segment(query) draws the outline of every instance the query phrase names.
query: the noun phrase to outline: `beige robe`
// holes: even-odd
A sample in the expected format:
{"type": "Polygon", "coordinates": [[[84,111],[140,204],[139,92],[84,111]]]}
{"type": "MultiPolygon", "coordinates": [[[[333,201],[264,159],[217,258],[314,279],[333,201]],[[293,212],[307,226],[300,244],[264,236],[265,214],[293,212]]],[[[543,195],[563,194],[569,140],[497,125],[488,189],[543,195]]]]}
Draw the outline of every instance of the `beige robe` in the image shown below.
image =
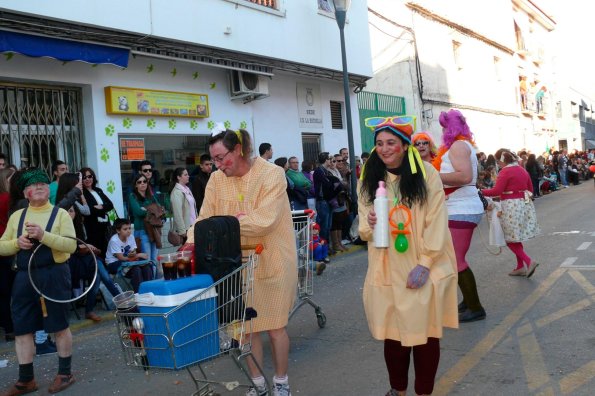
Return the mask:
{"type": "MultiPolygon", "coordinates": [[[[364,305],[369,327],[373,337],[380,340],[389,339],[400,341],[405,346],[421,345],[426,343],[428,337],[442,338],[442,326],[458,328],[457,292],[457,279],[456,260],[448,224],[443,188],[438,172],[429,164],[424,162],[427,175],[428,202],[423,207],[416,203],[412,209],[411,234],[406,236],[410,246],[406,252],[400,254],[394,247],[395,238],[391,236],[389,248],[374,248],[373,231],[368,224],[367,215],[374,206],[359,194],[359,232],[362,239],[368,241],[368,269],[364,285],[363,296],[364,305]],[[409,273],[418,263],[430,269],[429,280],[419,289],[407,289],[406,284],[409,273]]],[[[389,205],[391,208],[395,190],[398,192],[398,176],[389,173],[387,184],[389,205]]],[[[405,222],[406,216],[400,209],[394,218],[397,222],[405,222]]]]}
{"type": "MultiPolygon", "coordinates": [[[[297,261],[296,244],[291,213],[286,191],[287,184],[283,169],[257,157],[250,171],[242,177],[228,177],[221,171],[213,172],[206,187],[205,196],[197,221],[216,215],[228,215],[235,216],[242,211],[247,215],[240,220],[242,245],[262,243],[264,249],[258,260],[258,266],[255,271],[254,294],[254,304],[258,317],[252,320],[252,331],[256,332],[282,328],[287,325],[289,312],[293,306],[296,294],[297,280],[297,261]]],[[[188,231],[188,243],[194,243],[194,225],[188,231]]]]}

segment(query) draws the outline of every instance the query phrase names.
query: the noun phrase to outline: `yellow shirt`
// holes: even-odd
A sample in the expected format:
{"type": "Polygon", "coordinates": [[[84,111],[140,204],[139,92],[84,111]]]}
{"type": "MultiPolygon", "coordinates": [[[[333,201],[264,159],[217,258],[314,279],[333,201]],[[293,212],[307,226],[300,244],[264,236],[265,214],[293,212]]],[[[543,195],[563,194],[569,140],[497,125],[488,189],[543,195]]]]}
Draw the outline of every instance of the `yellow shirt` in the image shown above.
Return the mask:
{"type": "MultiPolygon", "coordinates": [[[[64,236],[76,237],[76,235],[72,220],[68,212],[63,209],[59,209],[50,232],[45,231],[41,243],[51,248],[53,257],[56,263],[64,263],[76,249],[77,245],[77,241],[64,236]]],[[[18,237],[17,232],[20,219],[23,209],[21,209],[12,214],[8,222],[6,230],[0,239],[0,256],[10,256],[16,254],[20,249],[17,242],[18,237]]],[[[54,206],[48,202],[44,206],[38,207],[29,206],[25,218],[25,222],[33,223],[39,225],[44,231],[54,206]]],[[[23,225],[23,235],[27,233],[23,225]]]]}
{"type": "MultiPolygon", "coordinates": [[[[457,277],[456,260],[450,232],[448,228],[448,219],[443,188],[438,172],[429,164],[424,162],[427,175],[428,200],[424,206],[416,204],[411,208],[412,218],[410,227],[411,233],[406,236],[410,246],[406,252],[400,253],[395,250],[393,236],[388,248],[374,248],[373,229],[368,225],[367,216],[373,206],[359,193],[359,231],[361,239],[368,241],[368,269],[364,285],[363,295],[364,305],[369,327],[373,337],[380,340],[389,339],[401,341],[404,347],[426,344],[428,337],[441,338],[443,326],[458,328],[457,291],[457,277]],[[418,289],[407,289],[406,284],[409,273],[418,263],[430,269],[429,278],[425,285],[418,289]]],[[[387,193],[390,203],[398,190],[398,176],[389,173],[387,177],[387,193]]],[[[406,222],[405,214],[398,210],[395,216],[396,222],[406,222]]]]}
{"type": "MultiPolygon", "coordinates": [[[[241,244],[246,245],[262,243],[265,248],[260,255],[255,273],[254,290],[254,306],[259,316],[252,320],[253,332],[276,329],[286,326],[289,312],[295,299],[297,284],[297,263],[296,242],[289,202],[286,192],[287,184],[283,169],[257,156],[249,172],[241,177],[227,177],[222,171],[217,171],[212,174],[206,187],[205,196],[197,221],[217,215],[235,216],[239,213],[247,214],[240,221],[241,244]]],[[[194,243],[194,225],[187,232],[188,243],[194,243]]]]}

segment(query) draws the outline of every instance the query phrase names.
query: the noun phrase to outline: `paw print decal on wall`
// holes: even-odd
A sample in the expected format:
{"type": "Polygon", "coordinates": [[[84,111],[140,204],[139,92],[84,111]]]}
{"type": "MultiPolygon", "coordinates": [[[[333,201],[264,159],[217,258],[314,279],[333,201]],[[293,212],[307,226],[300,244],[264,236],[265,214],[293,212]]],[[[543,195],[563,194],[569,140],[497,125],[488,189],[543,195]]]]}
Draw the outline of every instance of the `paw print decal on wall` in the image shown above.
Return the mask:
{"type": "Polygon", "coordinates": [[[192,130],[196,130],[198,127],[198,122],[195,120],[191,120],[190,123],[190,127],[192,130]]]}
{"type": "Polygon", "coordinates": [[[210,83],[210,88],[211,90],[215,89],[217,84],[215,83],[217,82],[214,82],[210,83]]]}
{"type": "Polygon", "coordinates": [[[132,119],[127,117],[128,118],[124,118],[122,124],[123,122],[123,127],[129,130],[132,125],[132,119]]]}
{"type": "Polygon", "coordinates": [[[156,121],[153,119],[148,119],[146,124],[149,129],[154,129],[156,126],[156,121]]]}
{"type": "Polygon", "coordinates": [[[115,131],[115,129],[114,125],[110,124],[107,127],[106,125],[105,132],[106,136],[110,137],[114,135],[115,131]]]}
{"type": "Polygon", "coordinates": [[[231,122],[227,120],[227,121],[224,122],[224,127],[227,129],[231,129],[231,122]]]}
{"type": "Polygon", "coordinates": [[[215,122],[213,121],[208,121],[207,126],[208,129],[211,130],[214,128],[215,124],[215,122]]]}
{"type": "Polygon", "coordinates": [[[102,148],[100,152],[100,157],[102,161],[107,162],[109,160],[110,156],[108,150],[106,148],[102,148]]]}
{"type": "Polygon", "coordinates": [[[169,129],[174,130],[176,129],[176,120],[172,119],[170,119],[168,123],[169,129]]]}
{"type": "Polygon", "coordinates": [[[247,123],[246,121],[242,121],[240,124],[240,129],[247,129],[247,123]]]}
{"type": "Polygon", "coordinates": [[[107,183],[107,188],[106,186],[107,191],[111,194],[113,194],[115,190],[115,182],[113,180],[109,180],[107,183]]]}

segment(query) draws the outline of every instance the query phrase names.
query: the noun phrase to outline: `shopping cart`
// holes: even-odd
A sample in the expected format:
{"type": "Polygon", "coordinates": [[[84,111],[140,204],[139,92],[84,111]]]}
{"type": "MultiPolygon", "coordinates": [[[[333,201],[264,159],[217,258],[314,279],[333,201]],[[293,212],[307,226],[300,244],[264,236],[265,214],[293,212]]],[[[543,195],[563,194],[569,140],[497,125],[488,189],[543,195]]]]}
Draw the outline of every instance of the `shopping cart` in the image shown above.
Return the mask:
{"type": "Polygon", "coordinates": [[[251,351],[252,318],[258,315],[253,308],[253,298],[254,270],[258,263],[258,257],[263,248],[261,244],[251,246],[242,246],[242,251],[248,254],[243,258],[242,265],[231,273],[205,288],[190,292],[188,298],[182,303],[163,312],[155,312],[158,308],[151,306],[151,299],[155,297],[150,294],[135,295],[129,291],[115,297],[117,330],[126,364],[144,369],[147,374],[150,369],[186,369],[194,382],[196,389],[192,394],[199,396],[215,395],[214,385],[220,385],[230,391],[238,387],[247,387],[254,386],[246,365],[246,359],[251,359],[264,376],[251,351]],[[229,355],[248,381],[218,381],[208,378],[202,365],[224,355],[229,355]],[[199,367],[197,375],[191,370],[195,366],[199,367]]]}
{"type": "Polygon", "coordinates": [[[324,328],[326,323],[326,317],[320,306],[313,301],[311,297],[314,293],[313,288],[313,272],[314,267],[313,256],[313,251],[311,247],[311,231],[314,213],[310,208],[305,210],[292,211],[292,215],[295,235],[298,260],[297,262],[298,270],[298,279],[297,298],[296,303],[290,312],[289,317],[290,319],[302,305],[307,304],[314,308],[319,328],[324,328]]]}

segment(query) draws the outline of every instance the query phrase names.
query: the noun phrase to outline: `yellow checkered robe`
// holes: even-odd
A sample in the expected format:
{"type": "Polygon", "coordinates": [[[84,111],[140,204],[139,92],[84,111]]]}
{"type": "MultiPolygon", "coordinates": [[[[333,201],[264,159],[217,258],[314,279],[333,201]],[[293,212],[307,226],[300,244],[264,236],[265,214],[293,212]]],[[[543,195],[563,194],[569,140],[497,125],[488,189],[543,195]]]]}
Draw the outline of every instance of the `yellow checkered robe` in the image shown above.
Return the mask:
{"type": "MultiPolygon", "coordinates": [[[[264,247],[255,273],[254,290],[254,304],[258,317],[252,321],[253,332],[277,329],[285,327],[288,321],[288,314],[294,303],[297,284],[297,263],[296,244],[288,198],[286,191],[287,184],[283,169],[257,157],[248,173],[241,177],[227,177],[222,171],[216,171],[212,174],[206,187],[205,196],[197,221],[217,215],[227,215],[236,216],[239,212],[247,215],[240,220],[242,245],[262,243],[264,247]]],[[[188,230],[188,243],[194,243],[194,225],[188,230]]]]}

